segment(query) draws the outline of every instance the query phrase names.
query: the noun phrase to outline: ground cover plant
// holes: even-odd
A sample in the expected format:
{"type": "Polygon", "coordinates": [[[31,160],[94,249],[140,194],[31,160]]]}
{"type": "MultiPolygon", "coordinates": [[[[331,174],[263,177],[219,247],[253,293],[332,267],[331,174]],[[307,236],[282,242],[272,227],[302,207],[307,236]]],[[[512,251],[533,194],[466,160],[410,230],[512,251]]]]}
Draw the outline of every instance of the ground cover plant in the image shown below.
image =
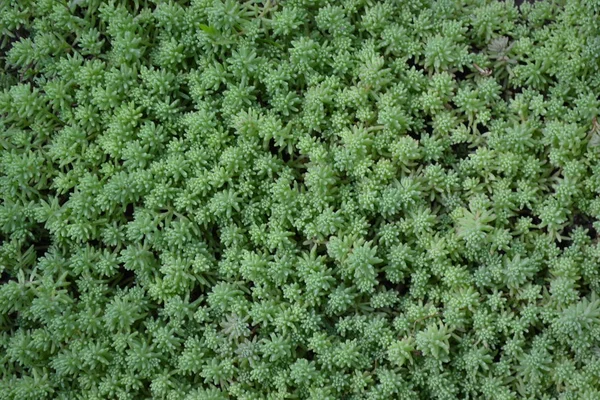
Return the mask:
{"type": "Polygon", "coordinates": [[[0,3],[0,399],[153,399],[186,400],[257,399],[600,399],[600,219],[600,4],[595,0],[552,0],[521,4],[482,0],[303,0],[275,1],[194,0],[190,1],[6,0],[0,3]]]}

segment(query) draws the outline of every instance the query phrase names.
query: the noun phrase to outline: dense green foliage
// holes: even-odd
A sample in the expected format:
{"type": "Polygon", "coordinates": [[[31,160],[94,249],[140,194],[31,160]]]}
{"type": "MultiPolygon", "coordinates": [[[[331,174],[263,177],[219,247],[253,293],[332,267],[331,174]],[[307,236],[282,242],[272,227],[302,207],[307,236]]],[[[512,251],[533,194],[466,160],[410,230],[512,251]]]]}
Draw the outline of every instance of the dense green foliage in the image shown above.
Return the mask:
{"type": "Polygon", "coordinates": [[[3,0],[0,9],[0,400],[117,399],[219,400],[224,399],[562,399],[600,399],[600,122],[600,6],[597,0],[551,0],[517,6],[512,1],[464,0],[291,0],[287,1],[181,0],[3,0]]]}

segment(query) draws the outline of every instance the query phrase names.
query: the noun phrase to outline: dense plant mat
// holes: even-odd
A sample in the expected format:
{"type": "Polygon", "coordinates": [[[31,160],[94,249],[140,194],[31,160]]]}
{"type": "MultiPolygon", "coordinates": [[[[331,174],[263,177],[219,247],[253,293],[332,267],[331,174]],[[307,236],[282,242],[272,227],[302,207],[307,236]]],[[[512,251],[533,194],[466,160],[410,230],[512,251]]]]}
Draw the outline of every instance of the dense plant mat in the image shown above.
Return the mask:
{"type": "Polygon", "coordinates": [[[595,0],[548,0],[533,4],[476,0],[388,0],[194,1],[6,0],[0,3],[0,399],[171,400],[267,399],[600,399],[600,249],[596,232],[600,231],[600,4],[595,0]]]}

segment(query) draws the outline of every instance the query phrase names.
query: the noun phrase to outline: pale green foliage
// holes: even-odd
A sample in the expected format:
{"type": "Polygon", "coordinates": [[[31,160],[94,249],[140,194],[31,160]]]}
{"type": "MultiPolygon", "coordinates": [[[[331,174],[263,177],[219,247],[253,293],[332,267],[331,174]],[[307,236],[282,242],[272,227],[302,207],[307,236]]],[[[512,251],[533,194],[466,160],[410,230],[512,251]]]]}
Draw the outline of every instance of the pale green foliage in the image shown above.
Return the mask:
{"type": "Polygon", "coordinates": [[[492,0],[0,0],[0,400],[88,399],[101,400],[349,399],[353,400],[424,399],[599,399],[600,374],[600,248],[596,231],[600,230],[600,7],[597,0],[502,1],[492,0]]]}

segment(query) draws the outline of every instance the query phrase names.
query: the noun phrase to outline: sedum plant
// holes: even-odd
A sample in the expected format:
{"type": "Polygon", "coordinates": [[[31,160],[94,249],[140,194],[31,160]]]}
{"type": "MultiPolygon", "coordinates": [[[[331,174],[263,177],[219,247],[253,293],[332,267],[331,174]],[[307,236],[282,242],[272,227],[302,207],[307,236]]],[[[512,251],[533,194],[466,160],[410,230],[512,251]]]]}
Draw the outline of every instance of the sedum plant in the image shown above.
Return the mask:
{"type": "Polygon", "coordinates": [[[410,399],[571,400],[600,398],[600,122],[600,8],[595,0],[548,0],[535,3],[487,0],[285,0],[5,0],[0,7],[0,400],[87,399],[242,400],[265,399],[361,400],[410,399]]]}

